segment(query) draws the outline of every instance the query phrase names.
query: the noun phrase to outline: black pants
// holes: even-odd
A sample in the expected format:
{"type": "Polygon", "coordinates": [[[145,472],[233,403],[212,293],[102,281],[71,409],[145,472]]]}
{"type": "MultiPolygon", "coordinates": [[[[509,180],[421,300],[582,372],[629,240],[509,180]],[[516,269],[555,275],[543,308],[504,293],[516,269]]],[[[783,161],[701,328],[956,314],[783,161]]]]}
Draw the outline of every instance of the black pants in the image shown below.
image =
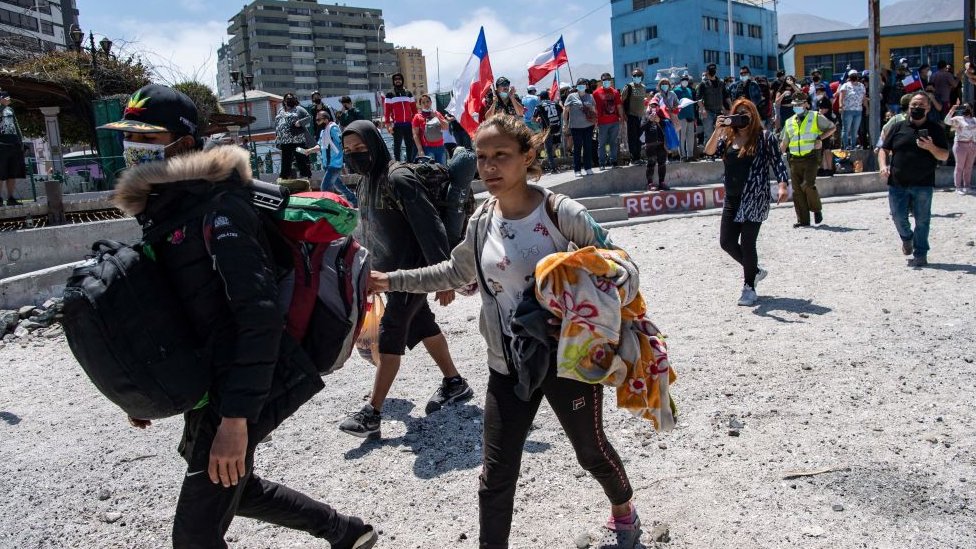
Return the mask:
{"type": "Polygon", "coordinates": [[[305,531],[315,537],[325,539],[334,545],[339,542],[350,543],[343,537],[357,533],[350,526],[362,528],[360,519],[343,516],[327,505],[286,487],[260,478],[253,471],[253,458],[256,444],[270,433],[277,422],[273,414],[261,414],[268,417],[248,426],[248,444],[245,463],[246,473],[236,486],[225,488],[221,485],[212,483],[207,472],[210,450],[220,419],[213,404],[185,414],[185,429],[179,450],[188,464],[177,505],[173,531],[173,549],[191,548],[196,549],[227,548],[224,536],[234,516],[248,517],[288,528],[305,531]]]}
{"type": "Polygon", "coordinates": [[[755,281],[758,270],[758,261],[757,242],[761,224],[757,222],[748,222],[736,223],[734,220],[741,204],[741,197],[735,196],[726,196],[721,222],[720,235],[720,245],[732,258],[742,265],[744,273],[744,283],[755,289],[755,281]]]}
{"type": "Polygon", "coordinates": [[[574,172],[579,172],[584,169],[589,170],[593,167],[592,159],[594,144],[592,139],[593,131],[593,125],[585,128],[571,128],[571,133],[573,145],[573,162],[574,172]]]}
{"type": "Polygon", "coordinates": [[[544,395],[549,403],[574,448],[578,462],[598,480],[612,505],[621,505],[631,500],[633,492],[621,460],[604,434],[602,412],[604,387],[557,377],[554,365],[540,388],[527,403],[515,395],[516,377],[491,370],[485,403],[484,422],[484,459],[479,491],[480,545],[481,549],[499,549],[508,547],[516,488],[524,445],[530,428],[544,395]]]}
{"type": "Polygon", "coordinates": [[[642,145],[640,141],[641,131],[641,125],[642,121],[640,117],[631,115],[627,115],[627,129],[628,149],[631,155],[631,163],[637,163],[641,158],[642,145]]]}
{"type": "Polygon", "coordinates": [[[556,155],[555,151],[561,137],[561,130],[557,127],[552,135],[551,133],[546,139],[544,144],[548,165],[552,173],[556,173],[557,169],[556,162],[556,155]]]}
{"type": "Polygon", "coordinates": [[[648,185],[652,184],[654,172],[656,167],[659,186],[664,184],[667,168],[668,152],[663,143],[659,143],[646,146],[647,163],[645,172],[648,185]]]}
{"type": "Polygon", "coordinates": [[[397,161],[401,161],[401,150],[404,143],[406,147],[406,157],[405,161],[409,163],[414,161],[417,155],[417,150],[415,142],[413,138],[412,128],[410,124],[395,124],[393,127],[393,142],[394,156],[397,161]]]}
{"type": "Polygon", "coordinates": [[[298,171],[301,177],[307,178],[311,178],[311,170],[308,156],[301,154],[297,154],[296,149],[301,145],[297,144],[280,144],[282,158],[280,174],[280,179],[291,179],[293,176],[292,165],[293,161],[297,163],[298,171]]]}

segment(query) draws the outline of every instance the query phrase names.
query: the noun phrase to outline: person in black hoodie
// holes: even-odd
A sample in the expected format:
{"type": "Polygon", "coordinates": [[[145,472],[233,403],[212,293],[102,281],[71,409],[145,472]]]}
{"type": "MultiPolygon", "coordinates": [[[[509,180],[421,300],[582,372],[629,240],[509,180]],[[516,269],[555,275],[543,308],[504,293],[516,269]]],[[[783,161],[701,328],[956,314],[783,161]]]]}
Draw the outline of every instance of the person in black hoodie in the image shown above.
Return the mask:
{"type": "MultiPolygon", "coordinates": [[[[422,181],[410,169],[399,169],[391,176],[389,172],[390,154],[375,125],[367,121],[354,121],[343,132],[344,160],[351,171],[364,177],[357,189],[362,228],[367,247],[372,255],[372,268],[383,272],[435,265],[449,258],[450,250],[447,233],[435,207],[424,189],[422,181]]],[[[464,402],[473,398],[473,391],[457,371],[444,337],[427,302],[426,294],[390,292],[379,332],[380,363],[377,367],[370,402],[344,420],[339,427],[343,432],[362,438],[380,436],[381,412],[384,401],[397,375],[405,350],[422,343],[443,374],[443,381],[428,401],[425,412],[430,414],[449,404],[464,402]]],[[[435,295],[442,306],[454,301],[454,291],[446,291],[435,295]]]]}
{"type": "MultiPolygon", "coordinates": [[[[197,135],[197,109],[187,96],[164,86],[148,85],[137,91],[129,100],[121,120],[99,128],[123,132],[125,160],[128,166],[119,179],[113,200],[121,210],[136,217],[144,231],[182,217],[186,221],[146,254],[163,267],[196,335],[213,349],[213,383],[206,397],[184,416],[184,433],[178,449],[188,464],[176,509],[173,531],[174,548],[225,548],[224,534],[236,514],[299,530],[329,541],[333,548],[364,549],[374,546],[378,534],[359,518],[339,514],[329,506],[284,486],[259,478],[252,469],[255,446],[324,386],[309,358],[284,331],[284,314],[278,307],[278,279],[286,270],[284,261],[277,263],[271,241],[251,203],[249,186],[252,176],[247,152],[239,147],[219,146],[202,153],[197,135]]],[[[144,429],[152,424],[146,420],[130,418],[132,426],[144,429]]]]}

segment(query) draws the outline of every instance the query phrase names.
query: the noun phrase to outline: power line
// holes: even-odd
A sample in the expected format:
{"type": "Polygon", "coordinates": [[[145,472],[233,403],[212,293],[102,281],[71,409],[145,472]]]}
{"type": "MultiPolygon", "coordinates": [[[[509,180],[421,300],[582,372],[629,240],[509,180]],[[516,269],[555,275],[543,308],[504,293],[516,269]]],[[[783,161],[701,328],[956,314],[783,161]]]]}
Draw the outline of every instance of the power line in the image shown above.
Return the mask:
{"type": "MultiPolygon", "coordinates": [[[[612,2],[608,1],[567,24],[561,27],[548,32],[530,40],[508,47],[496,50],[490,50],[490,53],[501,53],[522,47],[533,43],[560,32],[572,26],[599,11],[610,4],[612,2]]],[[[440,52],[458,55],[470,55],[471,51],[465,52],[458,52],[440,49],[440,52]]]]}

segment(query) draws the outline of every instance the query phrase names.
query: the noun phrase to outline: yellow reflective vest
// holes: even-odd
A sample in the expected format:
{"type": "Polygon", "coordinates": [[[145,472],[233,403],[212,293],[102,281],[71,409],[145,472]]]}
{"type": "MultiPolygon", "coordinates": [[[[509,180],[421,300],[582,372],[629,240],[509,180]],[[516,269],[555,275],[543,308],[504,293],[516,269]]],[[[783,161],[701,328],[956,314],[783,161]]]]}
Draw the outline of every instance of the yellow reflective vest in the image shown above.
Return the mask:
{"type": "Polygon", "coordinates": [[[788,147],[791,156],[798,157],[805,157],[812,153],[815,149],[815,145],[818,138],[822,133],[819,128],[818,123],[819,113],[812,111],[808,111],[805,119],[801,122],[798,115],[794,115],[789,121],[790,129],[789,135],[790,139],[788,147]]]}

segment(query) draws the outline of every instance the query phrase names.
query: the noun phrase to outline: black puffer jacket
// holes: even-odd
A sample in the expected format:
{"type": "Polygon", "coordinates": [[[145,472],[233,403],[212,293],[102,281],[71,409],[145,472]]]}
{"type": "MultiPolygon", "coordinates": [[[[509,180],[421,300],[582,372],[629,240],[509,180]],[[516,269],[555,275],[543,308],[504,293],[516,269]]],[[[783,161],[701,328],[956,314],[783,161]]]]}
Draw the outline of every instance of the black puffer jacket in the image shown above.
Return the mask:
{"type": "Polygon", "coordinates": [[[218,147],[206,152],[199,152],[127,169],[120,178],[114,200],[119,208],[138,219],[144,229],[184,214],[202,202],[211,202],[213,207],[182,225],[153,247],[157,261],[165,267],[201,344],[211,340],[215,346],[214,378],[209,396],[221,417],[245,417],[254,423],[263,412],[274,415],[279,423],[324,386],[314,367],[289,338],[283,338],[283,316],[277,305],[279,268],[274,263],[270,247],[257,212],[251,207],[247,185],[251,178],[247,152],[237,147],[218,147]],[[204,239],[204,231],[210,231],[210,251],[204,239]]]}

